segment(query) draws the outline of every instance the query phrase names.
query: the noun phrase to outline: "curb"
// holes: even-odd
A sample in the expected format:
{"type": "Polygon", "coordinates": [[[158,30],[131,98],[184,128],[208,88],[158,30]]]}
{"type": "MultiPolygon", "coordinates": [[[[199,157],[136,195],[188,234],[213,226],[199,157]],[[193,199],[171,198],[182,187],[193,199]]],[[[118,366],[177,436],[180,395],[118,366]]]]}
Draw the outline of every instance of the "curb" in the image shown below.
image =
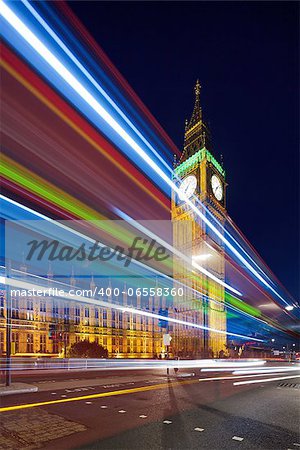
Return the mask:
{"type": "Polygon", "coordinates": [[[23,383],[14,383],[10,386],[0,386],[0,397],[9,395],[18,394],[29,393],[36,392],[38,391],[38,387],[36,386],[23,383]]]}

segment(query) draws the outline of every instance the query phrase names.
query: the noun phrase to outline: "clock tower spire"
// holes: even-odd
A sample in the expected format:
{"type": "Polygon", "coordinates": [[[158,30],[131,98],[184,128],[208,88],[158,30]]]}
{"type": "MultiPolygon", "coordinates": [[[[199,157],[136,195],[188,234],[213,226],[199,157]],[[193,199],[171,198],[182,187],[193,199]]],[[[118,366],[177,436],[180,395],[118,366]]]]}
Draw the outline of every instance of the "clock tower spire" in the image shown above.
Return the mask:
{"type": "Polygon", "coordinates": [[[202,116],[202,110],[200,100],[201,86],[198,78],[194,89],[195,93],[195,101],[192,115],[190,121],[186,121],[185,131],[184,138],[184,148],[181,156],[180,163],[184,161],[194,154],[199,150],[204,147],[209,147],[208,142],[209,144],[210,138],[209,140],[210,134],[208,128],[204,122],[202,116]]]}

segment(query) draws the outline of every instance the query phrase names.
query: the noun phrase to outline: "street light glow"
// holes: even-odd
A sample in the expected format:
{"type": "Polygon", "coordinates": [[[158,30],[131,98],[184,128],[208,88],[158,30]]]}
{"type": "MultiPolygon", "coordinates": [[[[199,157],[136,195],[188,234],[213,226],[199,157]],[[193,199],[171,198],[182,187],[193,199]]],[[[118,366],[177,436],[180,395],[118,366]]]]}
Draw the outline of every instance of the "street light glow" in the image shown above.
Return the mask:
{"type": "Polygon", "coordinates": [[[288,311],[291,311],[295,308],[291,305],[289,305],[284,308],[288,311]]]}
{"type": "Polygon", "coordinates": [[[198,254],[200,255],[196,255],[191,258],[194,260],[199,260],[204,261],[208,259],[213,255],[209,254],[198,254]]]}

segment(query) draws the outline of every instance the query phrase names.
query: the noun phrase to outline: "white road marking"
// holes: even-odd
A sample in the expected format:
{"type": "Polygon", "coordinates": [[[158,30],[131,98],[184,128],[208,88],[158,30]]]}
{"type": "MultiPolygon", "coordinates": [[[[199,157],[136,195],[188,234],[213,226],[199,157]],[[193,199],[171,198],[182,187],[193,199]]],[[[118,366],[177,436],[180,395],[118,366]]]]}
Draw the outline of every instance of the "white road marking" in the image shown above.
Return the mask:
{"type": "Polygon", "coordinates": [[[88,404],[92,404],[92,402],[88,401],[84,403],[88,404]]]}
{"type": "Polygon", "coordinates": [[[172,422],[173,421],[166,420],[162,422],[165,424],[171,424],[172,422]]]}
{"type": "Polygon", "coordinates": [[[122,413],[126,413],[126,410],[120,410],[117,412],[122,413]]]}
{"type": "Polygon", "coordinates": [[[66,398],[68,396],[66,395],[61,395],[61,397],[66,398]]]}
{"type": "Polygon", "coordinates": [[[103,405],[99,407],[102,409],[106,409],[108,407],[104,405],[103,405]]]}
{"type": "Polygon", "coordinates": [[[233,436],[232,439],[238,441],[243,441],[244,439],[244,438],[236,436],[233,436]]]}
{"type": "Polygon", "coordinates": [[[122,385],[120,384],[110,384],[108,385],[102,385],[103,388],[108,388],[119,387],[122,385]]]}
{"type": "Polygon", "coordinates": [[[143,419],[147,418],[147,416],[145,415],[140,415],[139,417],[143,419]]]}
{"type": "Polygon", "coordinates": [[[195,430],[194,431],[202,432],[205,430],[202,428],[197,427],[193,429],[195,430]]]}
{"type": "Polygon", "coordinates": [[[52,392],[51,395],[56,395],[56,392],[52,392]]]}

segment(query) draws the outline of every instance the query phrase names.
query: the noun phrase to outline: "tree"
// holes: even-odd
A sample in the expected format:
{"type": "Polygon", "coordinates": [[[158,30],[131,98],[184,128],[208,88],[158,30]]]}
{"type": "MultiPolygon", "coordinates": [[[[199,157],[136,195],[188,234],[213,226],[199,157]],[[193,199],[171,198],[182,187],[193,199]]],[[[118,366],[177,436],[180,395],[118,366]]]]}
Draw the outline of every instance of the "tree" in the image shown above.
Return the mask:
{"type": "Polygon", "coordinates": [[[107,358],[108,356],[108,350],[106,349],[102,346],[95,342],[89,342],[88,340],[84,340],[75,343],[71,345],[68,352],[68,356],[72,358],[107,358]]]}

